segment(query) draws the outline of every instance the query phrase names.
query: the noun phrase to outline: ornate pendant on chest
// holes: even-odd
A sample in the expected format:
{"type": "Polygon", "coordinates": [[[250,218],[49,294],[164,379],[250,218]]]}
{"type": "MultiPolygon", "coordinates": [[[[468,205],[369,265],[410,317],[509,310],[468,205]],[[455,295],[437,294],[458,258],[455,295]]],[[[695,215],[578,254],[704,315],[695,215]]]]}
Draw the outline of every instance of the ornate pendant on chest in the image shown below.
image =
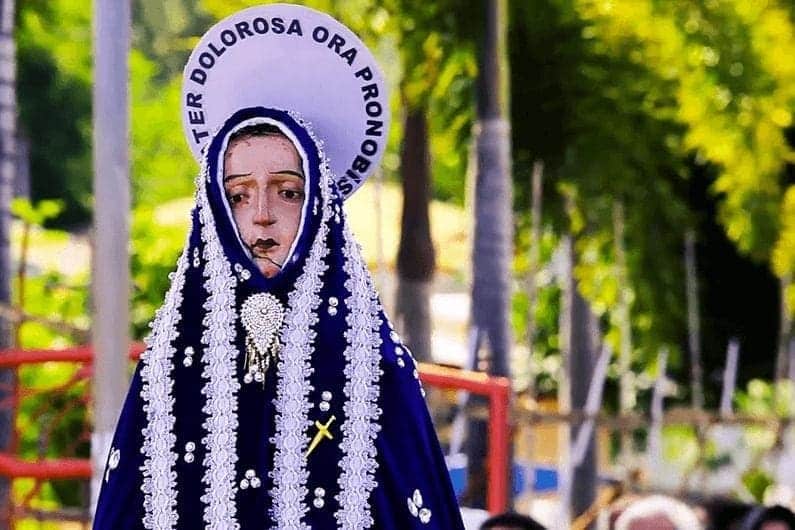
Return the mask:
{"type": "Polygon", "coordinates": [[[271,363],[275,363],[281,346],[279,334],[284,318],[284,308],[277,298],[267,293],[257,293],[248,297],[243,304],[241,312],[241,319],[246,332],[245,342],[246,350],[244,383],[258,382],[264,385],[265,377],[271,363]]]}

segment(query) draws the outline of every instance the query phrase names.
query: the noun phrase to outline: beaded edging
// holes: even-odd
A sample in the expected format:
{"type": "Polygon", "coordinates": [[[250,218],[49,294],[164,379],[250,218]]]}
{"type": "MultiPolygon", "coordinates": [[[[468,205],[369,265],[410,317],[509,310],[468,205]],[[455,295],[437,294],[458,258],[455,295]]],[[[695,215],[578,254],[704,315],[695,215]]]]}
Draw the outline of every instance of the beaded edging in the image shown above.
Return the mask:
{"type": "Polygon", "coordinates": [[[273,500],[273,511],[272,516],[278,530],[312,530],[303,520],[308,510],[306,499],[308,492],[307,484],[308,476],[307,461],[304,455],[308,442],[305,432],[312,422],[307,419],[312,406],[308,396],[311,391],[310,377],[313,371],[311,359],[317,332],[311,328],[318,322],[317,310],[321,302],[319,294],[322,287],[322,276],[328,267],[324,261],[329,252],[326,241],[328,236],[331,213],[329,202],[330,171],[319,144],[306,123],[295,115],[291,116],[307,131],[315,143],[322,161],[320,189],[324,206],[319,230],[313,242],[307,261],[304,273],[300,276],[288,297],[288,310],[282,337],[283,347],[278,365],[278,379],[276,400],[275,435],[270,439],[275,446],[273,469],[273,487],[270,493],[273,500]]]}
{"type": "Polygon", "coordinates": [[[346,359],[344,392],[346,399],[344,410],[346,419],[342,426],[343,439],[340,445],[343,455],[339,463],[341,471],[338,481],[340,492],[336,497],[340,507],[335,516],[339,528],[345,530],[358,530],[371,528],[374,523],[370,507],[370,494],[377,485],[374,476],[378,465],[375,443],[380,427],[378,420],[382,412],[378,405],[380,390],[380,327],[379,304],[359,249],[346,224],[344,235],[344,269],[348,276],[344,286],[350,294],[345,302],[350,311],[347,317],[348,330],[345,335],[348,345],[344,353],[346,359]]]}
{"type": "MultiPolygon", "coordinates": [[[[237,392],[240,387],[236,372],[237,350],[234,346],[236,313],[235,306],[235,291],[236,281],[229,263],[223,253],[210,208],[205,185],[199,188],[201,235],[204,246],[204,287],[208,295],[204,307],[207,311],[203,320],[204,329],[201,340],[204,347],[202,378],[206,380],[201,392],[206,398],[206,403],[202,410],[208,416],[202,425],[207,433],[202,442],[207,449],[203,460],[204,472],[202,482],[206,485],[201,500],[205,505],[203,517],[206,529],[221,530],[236,528],[235,480],[236,444],[238,423],[237,412],[237,392]]],[[[206,165],[201,173],[206,176],[208,172],[206,165]]]]}
{"type": "Polygon", "coordinates": [[[143,409],[146,414],[147,424],[142,430],[144,440],[141,451],[145,456],[142,468],[143,478],[141,489],[144,494],[144,512],[143,524],[146,529],[169,530],[175,527],[178,519],[175,464],[178,456],[174,449],[176,438],[174,431],[175,420],[173,409],[175,400],[172,394],[173,382],[171,375],[174,367],[173,360],[176,349],[172,344],[177,335],[176,328],[181,318],[178,308],[182,302],[186,271],[188,267],[190,242],[189,237],[177,262],[177,267],[163,305],[156,313],[151,333],[145,340],[147,348],[141,357],[142,367],[141,371],[142,387],[140,395],[144,403],[143,409]]]}

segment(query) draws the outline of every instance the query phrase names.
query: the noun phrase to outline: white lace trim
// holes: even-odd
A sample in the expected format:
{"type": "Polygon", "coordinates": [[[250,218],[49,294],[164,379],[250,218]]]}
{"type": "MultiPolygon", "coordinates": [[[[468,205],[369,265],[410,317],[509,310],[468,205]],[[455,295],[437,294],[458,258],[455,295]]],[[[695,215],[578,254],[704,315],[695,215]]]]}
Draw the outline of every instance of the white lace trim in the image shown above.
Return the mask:
{"type": "Polygon", "coordinates": [[[182,302],[186,271],[189,265],[188,255],[190,244],[189,237],[177,262],[177,267],[163,305],[156,313],[151,333],[145,340],[147,348],[141,357],[142,366],[141,373],[142,385],[141,396],[147,420],[146,426],[142,430],[144,440],[140,452],[145,455],[142,468],[143,478],[141,489],[144,494],[144,512],[143,524],[146,529],[169,530],[174,528],[178,520],[175,464],[178,456],[174,449],[176,438],[173,432],[175,421],[173,410],[175,400],[172,394],[173,382],[171,374],[174,368],[173,359],[176,349],[172,344],[177,336],[177,326],[181,318],[179,308],[182,302]]]}
{"type": "Polygon", "coordinates": [[[344,269],[348,276],[345,286],[350,294],[345,302],[350,312],[346,319],[349,328],[345,335],[348,345],[344,353],[346,359],[344,392],[346,396],[344,410],[346,419],[342,426],[343,439],[340,445],[343,455],[339,463],[341,471],[338,481],[340,492],[336,497],[340,506],[335,515],[339,528],[345,530],[358,530],[371,528],[374,523],[370,507],[370,494],[377,484],[373,476],[378,466],[375,443],[380,427],[378,420],[382,412],[378,405],[380,390],[380,325],[379,306],[375,292],[358,246],[349,231],[346,223],[344,234],[344,269]]]}
{"type": "Polygon", "coordinates": [[[204,459],[204,475],[202,481],[206,486],[200,501],[205,504],[203,517],[207,529],[228,530],[236,527],[235,481],[236,445],[238,423],[237,412],[237,395],[240,385],[237,378],[236,367],[237,350],[234,345],[236,316],[235,303],[235,292],[236,280],[230,264],[224,255],[218,236],[207,196],[206,188],[203,184],[199,189],[201,235],[204,246],[204,286],[208,296],[204,306],[206,312],[203,322],[204,331],[201,340],[204,348],[202,377],[206,380],[201,392],[207,397],[203,412],[208,416],[202,426],[208,434],[201,441],[207,449],[204,459]]]}
{"type": "MultiPolygon", "coordinates": [[[[319,293],[323,285],[322,277],[328,266],[324,261],[329,252],[326,242],[329,230],[328,224],[331,214],[329,184],[331,176],[326,162],[321,165],[321,198],[325,205],[319,230],[313,242],[304,270],[288,298],[288,307],[282,339],[283,345],[278,365],[278,377],[276,402],[275,434],[271,441],[275,444],[273,468],[273,487],[270,493],[273,500],[273,519],[278,530],[312,530],[303,520],[308,508],[306,501],[308,476],[307,461],[304,455],[308,442],[306,430],[311,424],[307,417],[312,406],[308,396],[312,389],[310,378],[313,371],[311,360],[316,334],[312,328],[318,321],[317,310],[321,302],[319,293]]],[[[299,121],[301,125],[308,129],[307,124],[299,121]]]]}

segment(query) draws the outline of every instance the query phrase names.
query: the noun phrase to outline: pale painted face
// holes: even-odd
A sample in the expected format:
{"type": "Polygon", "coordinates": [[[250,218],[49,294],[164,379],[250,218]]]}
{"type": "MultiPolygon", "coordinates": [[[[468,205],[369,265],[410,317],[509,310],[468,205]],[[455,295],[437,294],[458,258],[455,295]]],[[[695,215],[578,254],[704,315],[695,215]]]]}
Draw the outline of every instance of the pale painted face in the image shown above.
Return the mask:
{"type": "Polygon", "coordinates": [[[290,140],[281,135],[249,136],[234,140],[228,147],[224,159],[224,187],[241,239],[249,250],[259,270],[268,278],[275,276],[284,265],[299,228],[303,203],[305,198],[304,177],[300,156],[290,140]]]}

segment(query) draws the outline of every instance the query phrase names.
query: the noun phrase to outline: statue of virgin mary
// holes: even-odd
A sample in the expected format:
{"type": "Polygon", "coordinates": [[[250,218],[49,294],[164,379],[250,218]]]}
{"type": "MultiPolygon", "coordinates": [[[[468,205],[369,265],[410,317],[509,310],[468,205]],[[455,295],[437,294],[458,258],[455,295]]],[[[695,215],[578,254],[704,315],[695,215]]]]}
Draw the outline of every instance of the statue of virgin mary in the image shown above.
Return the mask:
{"type": "MultiPolygon", "coordinates": [[[[347,224],[342,199],[364,181],[362,157],[373,167],[379,156],[367,142],[376,122],[372,100],[387,107],[383,81],[366,47],[346,28],[326,15],[299,6],[271,5],[245,10],[216,25],[200,42],[186,68],[186,131],[201,159],[189,234],[131,383],[111,447],[94,520],[96,530],[157,529],[345,529],[350,530],[463,529],[459,510],[425,402],[416,364],[383,311],[358,246],[347,224]],[[376,82],[379,97],[365,99],[362,87],[376,82]],[[189,80],[196,68],[204,68],[204,84],[189,80]],[[319,85],[308,82],[317,73],[319,85]]],[[[382,149],[385,138],[377,136],[376,149],[382,149]]]]}

